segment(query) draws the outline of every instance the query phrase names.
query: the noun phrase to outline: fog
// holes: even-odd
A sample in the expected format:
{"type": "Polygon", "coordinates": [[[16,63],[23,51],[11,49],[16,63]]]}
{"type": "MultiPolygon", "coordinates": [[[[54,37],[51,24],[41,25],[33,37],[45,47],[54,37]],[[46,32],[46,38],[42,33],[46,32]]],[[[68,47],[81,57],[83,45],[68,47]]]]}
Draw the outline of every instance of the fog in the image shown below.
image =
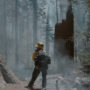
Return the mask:
{"type": "MultiPolygon", "coordinates": [[[[88,7],[86,4],[82,3],[82,0],[73,0],[72,4],[73,8],[74,20],[74,33],[75,41],[74,39],[75,44],[75,61],[74,60],[73,60],[65,54],[66,52],[65,47],[64,50],[63,48],[60,53],[57,49],[56,57],[54,54],[55,54],[54,51],[55,49],[54,44],[58,47],[58,43],[55,43],[54,43],[55,25],[57,23],[61,23],[63,19],[64,21],[66,18],[66,14],[68,7],[70,3],[68,0],[0,0],[0,53],[5,59],[9,68],[13,70],[13,71],[21,80],[25,80],[31,76],[34,66],[34,64],[32,60],[32,54],[35,48],[35,44],[40,41],[44,43],[46,52],[50,55],[52,62],[50,66],[49,67],[49,72],[48,70],[49,75],[52,74],[60,74],[62,77],[69,78],[73,81],[75,81],[78,75],[78,64],[75,62],[76,61],[82,49],[85,49],[83,41],[83,39],[79,37],[82,36],[77,32],[84,32],[87,27],[88,17],[88,7]],[[62,55],[62,51],[63,50],[64,54],[65,55],[62,55]]],[[[77,62],[79,63],[80,66],[80,60],[79,58],[77,62]]],[[[59,87],[63,90],[65,90],[62,85],[62,87],[59,87]]],[[[67,90],[70,90],[71,87],[67,86],[69,89],[67,90]]],[[[62,44],[61,49],[63,46],[62,44]]],[[[73,82],[70,82],[70,83],[71,84],[73,82]]]]}
{"type": "Polygon", "coordinates": [[[34,52],[35,46],[37,42],[43,42],[45,46],[45,50],[49,55],[51,58],[51,62],[52,62],[49,68],[48,74],[51,75],[55,74],[60,74],[57,79],[55,83],[59,83],[55,85],[61,85],[63,85],[58,89],[58,86],[57,86],[57,90],[72,90],[79,90],[75,88],[79,86],[80,90],[86,90],[79,85],[80,83],[77,86],[76,82],[79,82],[81,78],[83,75],[79,73],[79,69],[78,69],[81,64],[82,60],[80,57],[81,53],[85,51],[87,46],[90,46],[90,44],[86,43],[87,37],[82,33],[90,31],[89,30],[89,25],[88,27],[89,22],[89,18],[90,16],[88,11],[89,11],[88,5],[87,4],[85,0],[73,0],[72,3],[71,1],[74,18],[74,59],[69,57],[66,53],[66,50],[64,46],[65,41],[63,39],[60,45],[54,41],[55,31],[55,24],[58,23],[62,23],[62,20],[65,20],[67,11],[70,4],[70,0],[0,0],[0,53],[4,58],[5,59],[8,66],[21,80],[25,80],[29,79],[32,73],[34,66],[34,64],[32,60],[32,53],[34,52]],[[58,47],[58,46],[62,48],[59,50],[54,49],[58,47]],[[62,53],[63,51],[63,55],[62,53]],[[61,79],[60,77],[61,75],[61,79]]]}
{"type": "Polygon", "coordinates": [[[56,70],[57,65],[54,63],[56,62],[54,59],[54,35],[55,25],[56,23],[61,21],[64,17],[65,19],[66,10],[68,5],[67,0],[63,4],[64,0],[63,2],[62,0],[57,2],[59,4],[54,4],[56,3],[56,0],[12,0],[0,0],[0,12],[1,10],[0,17],[0,53],[5,59],[9,67],[10,68],[15,72],[17,76],[21,77],[20,73],[22,73],[22,78],[29,76],[33,69],[32,54],[35,48],[34,48],[36,43],[40,41],[44,43],[45,45],[45,49],[52,59],[52,62],[50,70],[52,69],[52,67],[56,70]],[[62,17],[60,17],[61,13],[60,8],[60,4],[64,5],[63,7],[64,7],[62,11],[63,14],[62,17]],[[56,9],[58,13],[58,18],[56,14],[56,13],[56,9]]]}

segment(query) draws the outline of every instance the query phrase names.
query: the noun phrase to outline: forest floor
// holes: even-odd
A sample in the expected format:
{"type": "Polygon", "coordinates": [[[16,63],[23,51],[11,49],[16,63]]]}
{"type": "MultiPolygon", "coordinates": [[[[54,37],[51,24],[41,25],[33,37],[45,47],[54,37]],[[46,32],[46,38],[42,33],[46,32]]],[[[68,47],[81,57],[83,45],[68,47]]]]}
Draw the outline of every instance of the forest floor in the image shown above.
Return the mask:
{"type": "MultiPolygon", "coordinates": [[[[67,78],[60,75],[51,75],[47,77],[47,90],[90,90],[90,77],[88,78],[83,78],[77,77],[72,79],[69,77],[67,78]]],[[[20,83],[14,84],[6,84],[5,87],[1,88],[0,89],[1,90],[28,90],[30,89],[24,87],[28,85],[28,82],[22,81],[20,83]]],[[[41,79],[42,81],[41,76],[36,82],[34,86],[34,90],[42,90],[40,89],[41,87],[41,79]]]]}
{"type": "MultiPolygon", "coordinates": [[[[72,65],[74,64],[70,64],[70,68],[67,64],[65,67],[65,71],[63,66],[60,71],[61,71],[60,74],[49,74],[47,77],[47,88],[45,89],[50,90],[90,90],[90,74],[86,74],[77,68],[78,69],[72,68],[71,69],[71,65],[72,65]]],[[[9,71],[6,66],[2,61],[0,61],[1,63],[2,68],[1,66],[0,70],[0,90],[28,90],[30,89],[24,87],[28,85],[28,81],[20,81],[19,78],[18,80],[16,76],[13,76],[13,72],[9,72],[9,71]],[[10,84],[5,81],[5,77],[7,76],[7,80],[10,80],[10,77],[13,81],[13,78],[17,81],[16,84],[12,84],[12,83],[10,84]],[[4,72],[2,75],[2,71],[4,70],[4,72]],[[6,75],[3,75],[4,74],[6,75]]],[[[39,76],[35,83],[34,88],[34,90],[41,90],[42,77],[40,76],[39,76]]]]}

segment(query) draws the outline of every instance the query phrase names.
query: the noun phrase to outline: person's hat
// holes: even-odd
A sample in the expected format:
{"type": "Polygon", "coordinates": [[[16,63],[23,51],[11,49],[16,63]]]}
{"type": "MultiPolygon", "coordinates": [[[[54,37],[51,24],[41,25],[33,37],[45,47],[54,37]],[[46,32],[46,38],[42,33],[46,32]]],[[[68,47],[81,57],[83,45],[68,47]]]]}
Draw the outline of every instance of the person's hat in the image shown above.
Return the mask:
{"type": "Polygon", "coordinates": [[[35,47],[38,48],[40,48],[44,46],[45,45],[41,42],[37,43],[35,47]]]}

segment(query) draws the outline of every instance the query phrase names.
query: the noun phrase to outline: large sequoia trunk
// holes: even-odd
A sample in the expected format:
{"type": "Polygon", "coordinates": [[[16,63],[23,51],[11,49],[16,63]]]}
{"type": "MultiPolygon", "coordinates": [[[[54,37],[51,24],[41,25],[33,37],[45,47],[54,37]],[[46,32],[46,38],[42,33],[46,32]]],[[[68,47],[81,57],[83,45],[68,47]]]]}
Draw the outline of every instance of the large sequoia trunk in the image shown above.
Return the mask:
{"type": "MultiPolygon", "coordinates": [[[[3,82],[4,81],[7,83],[19,83],[20,82],[18,78],[16,77],[12,71],[10,71],[5,62],[3,58],[0,56],[0,78],[3,78],[3,82]]],[[[0,79],[0,84],[2,82],[0,79]]]]}
{"type": "Polygon", "coordinates": [[[74,36],[73,23],[73,15],[72,11],[71,6],[70,6],[67,12],[67,16],[66,20],[62,20],[62,23],[56,24],[55,31],[55,42],[56,54],[58,49],[58,52],[60,52],[60,54],[65,55],[63,56],[67,55],[71,57],[74,57],[74,38],[73,40],[74,36]],[[58,47],[57,45],[58,43],[58,47]]]}
{"type": "Polygon", "coordinates": [[[6,83],[3,78],[1,71],[0,72],[0,88],[1,88],[5,87],[6,83]]]}

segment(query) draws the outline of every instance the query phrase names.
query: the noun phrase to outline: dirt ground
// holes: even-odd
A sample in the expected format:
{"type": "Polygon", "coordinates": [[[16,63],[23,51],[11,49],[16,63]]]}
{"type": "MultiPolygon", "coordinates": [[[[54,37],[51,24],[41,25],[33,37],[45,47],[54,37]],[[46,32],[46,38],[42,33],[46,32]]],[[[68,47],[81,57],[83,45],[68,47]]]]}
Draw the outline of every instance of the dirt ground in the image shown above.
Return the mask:
{"type": "MultiPolygon", "coordinates": [[[[66,78],[68,77],[64,77],[60,75],[51,75],[47,77],[47,88],[45,89],[50,90],[90,90],[90,84],[89,86],[90,83],[89,82],[90,80],[86,78],[77,77],[72,79],[71,77],[66,78]]],[[[31,90],[29,89],[24,87],[28,85],[28,82],[24,81],[19,82],[21,83],[13,84],[5,84],[5,86],[1,88],[0,89],[1,90],[31,90]]],[[[34,86],[34,90],[41,90],[41,85],[42,81],[41,77],[35,82],[34,86]]]]}
{"type": "MultiPolygon", "coordinates": [[[[20,82],[22,83],[14,84],[7,84],[4,88],[0,88],[0,90],[31,90],[25,87],[29,84],[26,82],[20,82]]],[[[41,90],[41,85],[40,85],[36,83],[35,82],[34,89],[35,90],[41,90]],[[36,87],[37,87],[37,88],[36,89],[36,87]]]]}

